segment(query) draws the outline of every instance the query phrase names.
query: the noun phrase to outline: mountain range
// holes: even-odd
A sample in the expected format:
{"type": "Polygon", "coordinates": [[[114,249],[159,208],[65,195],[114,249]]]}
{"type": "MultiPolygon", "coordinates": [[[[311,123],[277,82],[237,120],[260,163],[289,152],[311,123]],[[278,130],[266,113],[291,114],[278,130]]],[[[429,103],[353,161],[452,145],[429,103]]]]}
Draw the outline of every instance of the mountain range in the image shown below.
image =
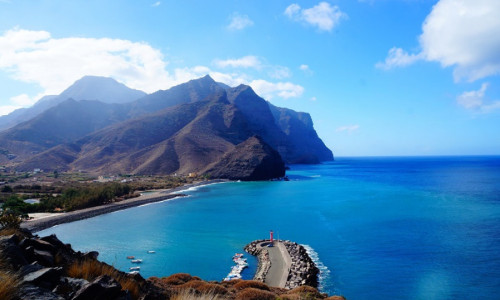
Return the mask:
{"type": "Polygon", "coordinates": [[[249,86],[243,85],[232,87],[216,82],[209,75],[174,87],[148,94],[131,89],[109,78],[87,76],[77,81],[60,95],[41,100],[31,108],[23,110],[22,117],[17,111],[0,118],[0,124],[6,124],[4,118],[9,120],[10,127],[0,132],[0,162],[21,171],[36,169],[65,171],[80,170],[102,174],[130,173],[135,174],[181,174],[196,173],[219,178],[258,180],[284,176],[285,164],[304,163],[317,163],[333,159],[332,153],[323,143],[314,130],[313,123],[309,114],[274,106],[257,95],[249,86]]]}

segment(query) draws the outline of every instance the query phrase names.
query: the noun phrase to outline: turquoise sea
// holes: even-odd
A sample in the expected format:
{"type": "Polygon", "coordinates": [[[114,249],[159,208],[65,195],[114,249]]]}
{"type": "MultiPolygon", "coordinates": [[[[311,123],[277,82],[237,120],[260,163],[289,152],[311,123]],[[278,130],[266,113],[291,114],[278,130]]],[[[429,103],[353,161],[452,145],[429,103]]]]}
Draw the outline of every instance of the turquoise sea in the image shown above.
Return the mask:
{"type": "MultiPolygon", "coordinates": [[[[164,276],[178,272],[187,272],[207,280],[220,280],[230,271],[232,254],[241,252],[244,245],[253,240],[267,237],[271,228],[282,239],[289,239],[308,246],[322,270],[321,290],[333,294],[341,294],[350,299],[500,299],[500,157],[485,157],[339,158],[334,162],[314,166],[294,165],[287,171],[290,181],[270,182],[234,182],[210,185],[186,191],[189,197],[142,206],[54,227],[38,233],[44,235],[54,233],[79,251],[98,250],[101,259],[125,271],[132,265],[125,257],[131,255],[144,259],[141,269],[142,276],[164,276]],[[156,254],[147,254],[147,250],[155,250],[156,254]]],[[[243,275],[249,279],[255,270],[255,259],[250,259],[251,267],[243,275]]]]}

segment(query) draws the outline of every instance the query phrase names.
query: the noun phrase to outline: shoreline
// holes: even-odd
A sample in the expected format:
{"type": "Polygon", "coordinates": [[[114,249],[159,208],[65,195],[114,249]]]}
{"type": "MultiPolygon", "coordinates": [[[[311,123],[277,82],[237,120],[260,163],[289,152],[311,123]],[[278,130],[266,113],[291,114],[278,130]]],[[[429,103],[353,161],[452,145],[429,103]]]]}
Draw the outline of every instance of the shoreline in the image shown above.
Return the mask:
{"type": "Polygon", "coordinates": [[[72,222],[89,218],[125,209],[162,201],[169,200],[180,197],[185,197],[186,195],[179,192],[193,188],[216,183],[229,182],[228,180],[216,179],[205,181],[197,182],[169,189],[165,189],[157,190],[151,193],[145,194],[138,197],[128,199],[121,201],[73,211],[61,213],[56,213],[52,215],[46,215],[41,218],[37,218],[30,220],[23,221],[21,224],[21,228],[27,229],[34,233],[58,225],[72,222]]]}

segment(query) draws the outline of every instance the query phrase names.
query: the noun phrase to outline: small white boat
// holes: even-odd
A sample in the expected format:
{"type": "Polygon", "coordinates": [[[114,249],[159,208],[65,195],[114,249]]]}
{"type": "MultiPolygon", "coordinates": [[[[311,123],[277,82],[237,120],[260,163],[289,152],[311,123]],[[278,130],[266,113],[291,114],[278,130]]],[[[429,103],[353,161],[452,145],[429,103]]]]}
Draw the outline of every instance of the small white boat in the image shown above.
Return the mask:
{"type": "Polygon", "coordinates": [[[148,254],[152,254],[157,253],[155,251],[151,250],[147,251],[148,254]]]}
{"type": "Polygon", "coordinates": [[[134,267],[130,267],[129,270],[132,271],[136,270],[140,270],[140,267],[138,266],[134,267]]]}
{"type": "Polygon", "coordinates": [[[132,271],[130,272],[127,273],[131,275],[139,274],[139,271],[132,271]]]}
{"type": "Polygon", "coordinates": [[[141,259],[135,259],[130,261],[133,263],[141,263],[144,261],[141,259]]]}

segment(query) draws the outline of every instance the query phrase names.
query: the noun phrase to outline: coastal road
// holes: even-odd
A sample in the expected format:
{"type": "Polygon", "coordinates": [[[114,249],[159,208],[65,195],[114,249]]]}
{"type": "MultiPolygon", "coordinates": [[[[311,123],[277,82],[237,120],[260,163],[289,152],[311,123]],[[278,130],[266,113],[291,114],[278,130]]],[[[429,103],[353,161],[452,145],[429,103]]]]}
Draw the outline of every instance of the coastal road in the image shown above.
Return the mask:
{"type": "Polygon", "coordinates": [[[265,283],[271,286],[276,287],[285,287],[286,282],[289,271],[291,264],[291,259],[289,254],[285,247],[282,243],[275,242],[275,246],[270,248],[266,247],[269,252],[269,257],[271,262],[271,266],[266,276],[265,283]]]}
{"type": "Polygon", "coordinates": [[[175,194],[189,188],[204,185],[215,183],[225,182],[227,180],[221,180],[217,179],[213,180],[196,182],[175,188],[158,190],[148,194],[144,194],[138,197],[128,199],[121,201],[93,207],[62,213],[56,213],[48,215],[45,215],[41,218],[21,222],[21,227],[35,232],[60,224],[93,217],[108,213],[141,205],[172,199],[179,196],[184,196],[181,194],[175,194]]]}

